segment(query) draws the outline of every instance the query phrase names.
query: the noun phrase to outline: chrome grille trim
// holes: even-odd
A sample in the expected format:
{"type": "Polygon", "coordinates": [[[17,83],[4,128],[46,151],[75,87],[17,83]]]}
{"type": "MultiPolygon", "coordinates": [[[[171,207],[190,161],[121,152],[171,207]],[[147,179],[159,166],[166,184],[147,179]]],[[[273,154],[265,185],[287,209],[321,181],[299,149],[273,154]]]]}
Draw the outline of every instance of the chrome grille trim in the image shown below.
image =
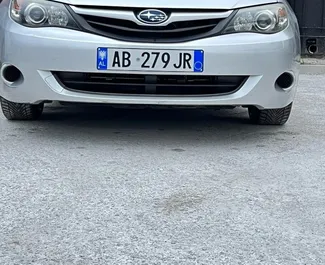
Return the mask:
{"type": "MultiPolygon", "coordinates": [[[[88,8],[82,8],[74,6],[70,6],[73,11],[77,14],[82,15],[94,16],[108,18],[124,20],[130,21],[135,23],[141,26],[149,26],[146,24],[137,19],[136,15],[133,11],[119,10],[100,9],[88,8]]],[[[219,19],[223,19],[229,17],[233,11],[215,12],[187,12],[171,11],[169,18],[164,22],[160,24],[156,25],[149,25],[153,27],[157,26],[159,27],[166,26],[171,23],[175,22],[190,21],[196,20],[219,19]]]]}

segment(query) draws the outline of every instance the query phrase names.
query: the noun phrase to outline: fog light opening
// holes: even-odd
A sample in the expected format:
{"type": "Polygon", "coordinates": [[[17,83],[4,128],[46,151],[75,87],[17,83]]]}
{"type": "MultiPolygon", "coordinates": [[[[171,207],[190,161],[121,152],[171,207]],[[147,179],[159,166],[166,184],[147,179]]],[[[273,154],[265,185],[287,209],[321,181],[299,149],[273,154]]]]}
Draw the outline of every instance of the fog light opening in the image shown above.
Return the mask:
{"type": "Polygon", "coordinates": [[[312,45],[308,46],[308,53],[311,54],[316,54],[318,51],[318,49],[317,45],[312,45]]]}
{"type": "Polygon", "coordinates": [[[294,78],[292,74],[288,73],[282,73],[284,74],[280,75],[276,81],[276,85],[280,88],[286,90],[284,89],[288,89],[293,85],[294,81],[294,78]]]}
{"type": "Polygon", "coordinates": [[[12,84],[17,82],[18,81],[22,79],[22,74],[20,70],[14,66],[12,65],[3,65],[3,66],[1,70],[1,77],[5,83],[6,82],[8,84],[12,84]]]}

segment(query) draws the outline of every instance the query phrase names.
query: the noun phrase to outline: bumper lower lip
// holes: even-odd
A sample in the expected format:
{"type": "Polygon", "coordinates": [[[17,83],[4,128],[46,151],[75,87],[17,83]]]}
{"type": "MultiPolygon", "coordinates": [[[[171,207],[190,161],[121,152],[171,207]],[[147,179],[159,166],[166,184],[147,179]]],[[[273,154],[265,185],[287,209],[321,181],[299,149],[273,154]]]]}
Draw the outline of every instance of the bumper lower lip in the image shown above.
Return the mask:
{"type": "Polygon", "coordinates": [[[18,88],[4,87],[4,92],[9,91],[9,94],[4,93],[5,98],[14,102],[29,103],[39,103],[45,101],[59,101],[68,102],[91,103],[116,104],[135,105],[188,106],[244,106],[253,105],[262,108],[279,108],[287,105],[293,101],[296,91],[296,85],[287,91],[275,89],[270,85],[269,77],[261,76],[253,76],[249,77],[243,86],[239,90],[234,93],[223,95],[188,95],[184,96],[180,95],[175,96],[167,95],[135,95],[129,94],[125,95],[111,94],[86,93],[78,91],[68,90],[62,86],[51,72],[45,71],[38,71],[34,77],[33,82],[27,82],[35,84],[35,89],[23,91],[18,88]]]}
{"type": "MultiPolygon", "coordinates": [[[[64,29],[51,28],[33,29],[26,28],[14,23],[8,23],[8,27],[2,35],[6,36],[0,56],[0,61],[15,65],[24,75],[24,82],[14,87],[0,81],[0,95],[10,101],[24,103],[35,103],[45,101],[60,101],[98,103],[127,104],[176,105],[189,106],[200,105],[204,106],[231,105],[237,106],[246,105],[253,105],[263,108],[278,108],[286,106],[293,101],[296,91],[296,87],[299,70],[300,46],[293,30],[289,27],[286,31],[271,36],[247,33],[228,35],[178,44],[170,44],[155,46],[155,48],[170,49],[203,49],[206,55],[205,71],[204,75],[215,76],[250,76],[240,89],[225,95],[125,95],[97,94],[70,90],[60,84],[53,75],[52,71],[98,73],[96,66],[96,55],[98,47],[138,48],[152,48],[153,44],[133,43],[121,42],[90,34],[64,29]],[[285,72],[291,73],[295,77],[294,85],[286,91],[276,88],[275,83],[278,77],[285,72]]],[[[142,75],[159,74],[155,73],[143,72],[142,75]]],[[[129,74],[123,71],[119,74],[129,74]]]]}

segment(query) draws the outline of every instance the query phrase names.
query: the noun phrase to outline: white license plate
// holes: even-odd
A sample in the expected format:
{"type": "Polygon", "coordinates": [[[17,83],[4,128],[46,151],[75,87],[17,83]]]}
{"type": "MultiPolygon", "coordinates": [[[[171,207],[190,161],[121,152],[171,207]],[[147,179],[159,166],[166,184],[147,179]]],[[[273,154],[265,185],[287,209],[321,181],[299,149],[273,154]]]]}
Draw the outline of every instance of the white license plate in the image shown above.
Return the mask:
{"type": "Polygon", "coordinates": [[[116,49],[99,47],[97,50],[97,69],[100,70],[140,71],[185,72],[204,72],[204,50],[153,50],[149,49],[145,50],[141,49],[116,49]]]}

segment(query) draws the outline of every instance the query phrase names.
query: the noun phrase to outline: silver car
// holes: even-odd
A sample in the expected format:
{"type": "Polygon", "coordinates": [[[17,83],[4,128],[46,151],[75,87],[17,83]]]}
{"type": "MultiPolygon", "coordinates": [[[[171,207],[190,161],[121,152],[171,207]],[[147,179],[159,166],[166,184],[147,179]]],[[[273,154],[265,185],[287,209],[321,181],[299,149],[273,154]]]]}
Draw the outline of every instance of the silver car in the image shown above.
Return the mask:
{"type": "Polygon", "coordinates": [[[108,0],[0,0],[0,92],[2,109],[5,117],[10,120],[33,120],[40,117],[45,103],[52,102],[69,102],[156,106],[199,107],[247,107],[251,121],[256,124],[283,125],[288,121],[292,108],[297,88],[300,60],[300,35],[297,19],[288,3],[284,0],[207,0],[203,1],[185,0],[174,1],[166,0],[125,0],[120,2],[108,0]]]}

